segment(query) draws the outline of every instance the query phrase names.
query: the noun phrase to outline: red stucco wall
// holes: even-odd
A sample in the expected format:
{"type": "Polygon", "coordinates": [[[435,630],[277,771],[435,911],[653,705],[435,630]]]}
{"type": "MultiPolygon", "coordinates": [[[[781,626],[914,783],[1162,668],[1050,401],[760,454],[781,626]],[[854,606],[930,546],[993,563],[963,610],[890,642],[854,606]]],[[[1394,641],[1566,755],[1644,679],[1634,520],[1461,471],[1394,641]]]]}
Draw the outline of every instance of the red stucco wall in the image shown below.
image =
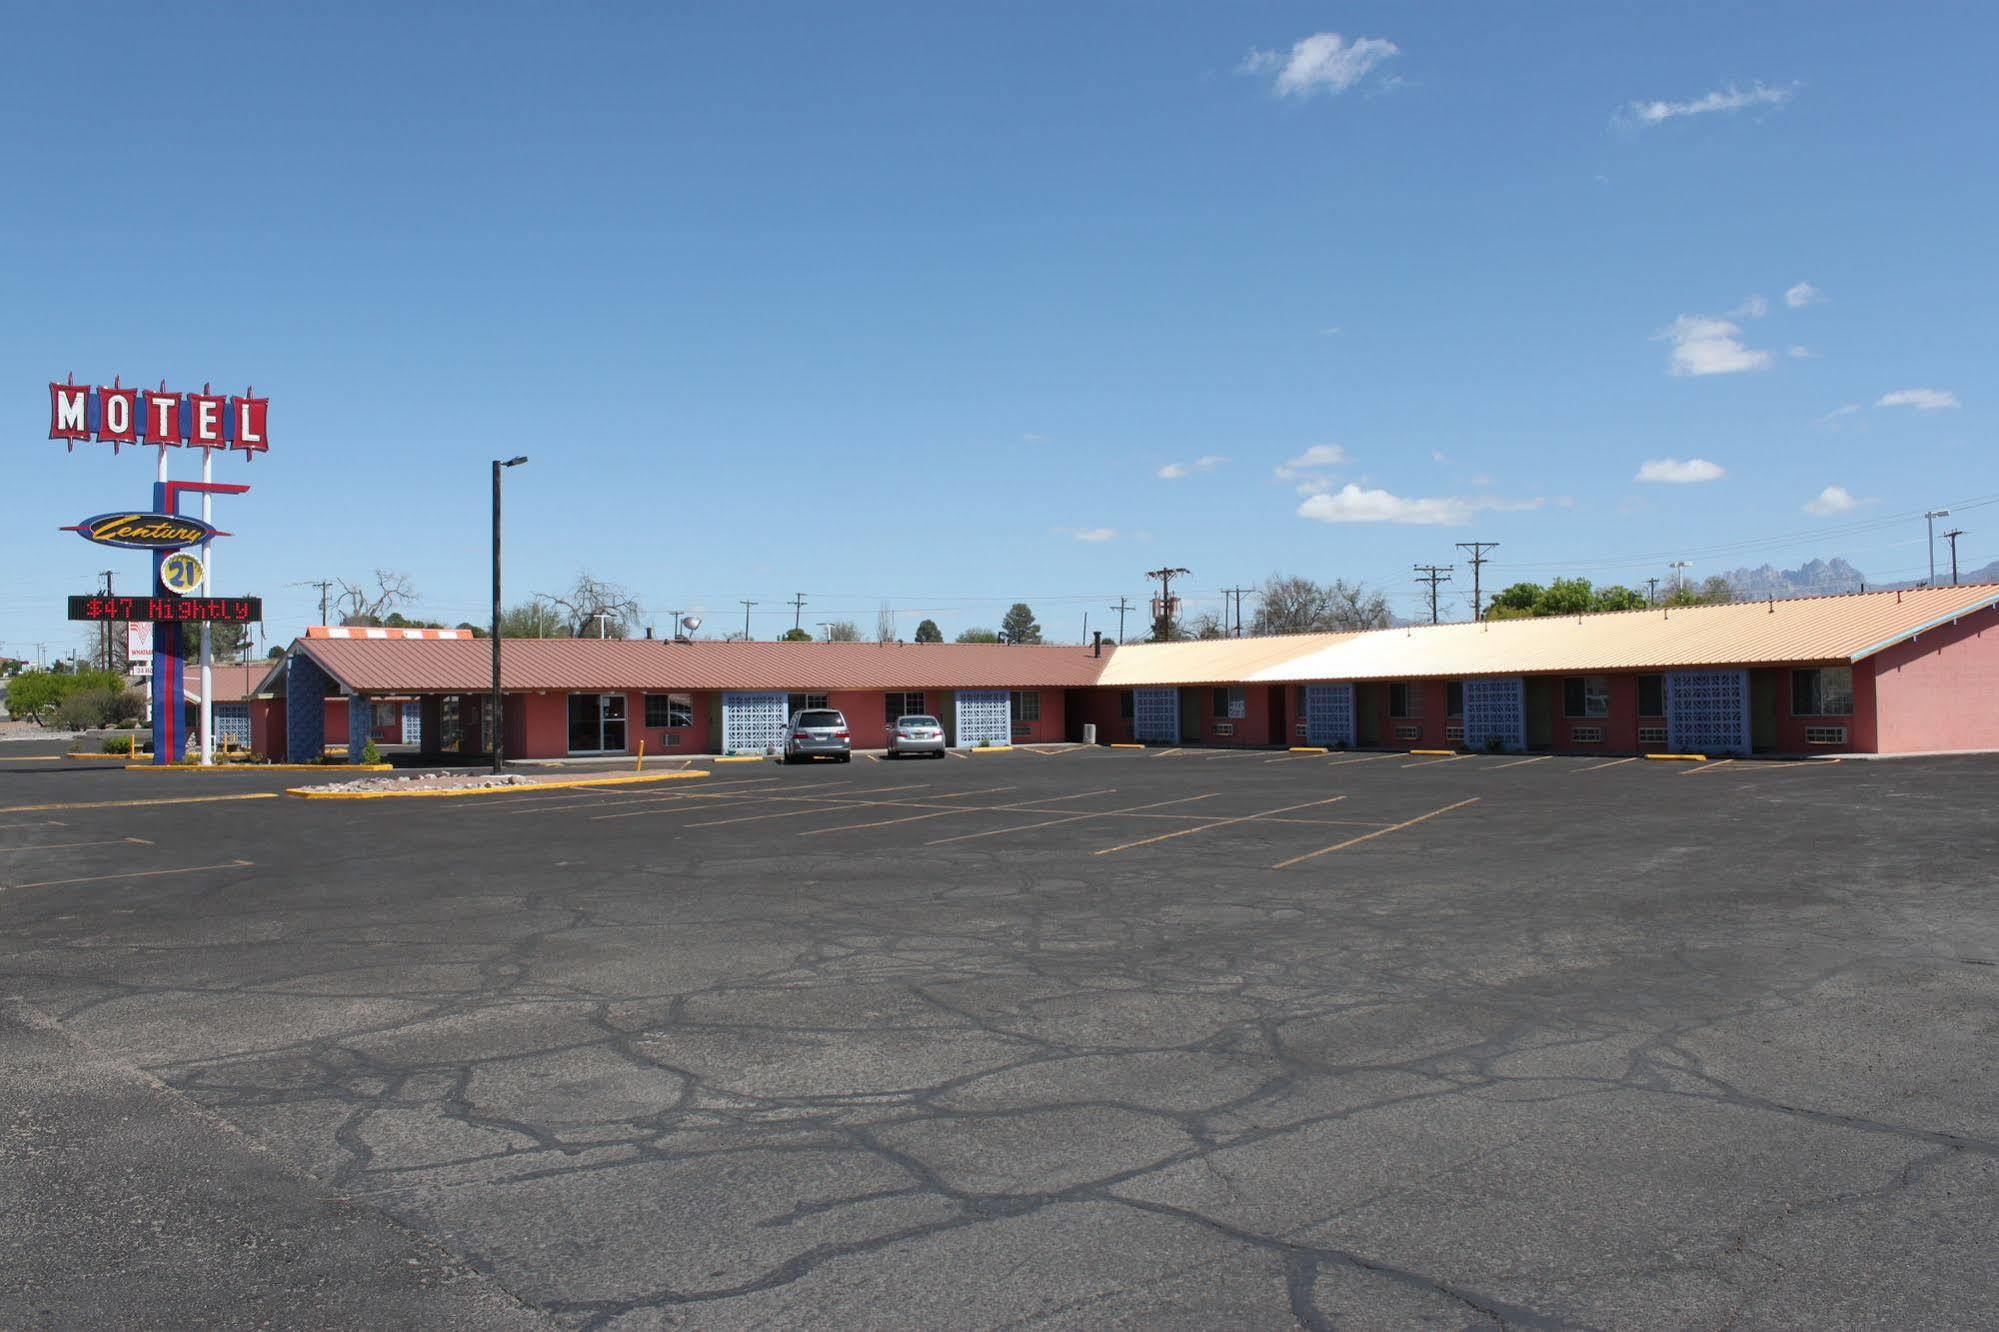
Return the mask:
{"type": "MultiPolygon", "coordinates": [[[[1999,607],[1972,614],[1878,654],[1872,661],[1880,753],[1999,748],[1999,607]]],[[[1856,670],[1856,695],[1860,694],[1860,672],[1856,670]]]]}

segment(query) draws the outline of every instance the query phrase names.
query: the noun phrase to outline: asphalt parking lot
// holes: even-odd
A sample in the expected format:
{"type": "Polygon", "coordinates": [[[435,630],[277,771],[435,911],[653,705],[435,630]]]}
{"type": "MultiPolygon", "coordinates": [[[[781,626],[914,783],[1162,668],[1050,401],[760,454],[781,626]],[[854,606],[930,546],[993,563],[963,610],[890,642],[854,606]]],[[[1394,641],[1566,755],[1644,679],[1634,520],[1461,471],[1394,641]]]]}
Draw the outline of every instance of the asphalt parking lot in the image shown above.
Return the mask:
{"type": "Polygon", "coordinates": [[[0,764],[0,1088],[15,1162],[0,1209],[27,1219],[0,1247],[0,1326],[149,1325],[700,1327],[1993,1327],[1992,1253],[1999,1250],[1999,904],[1999,758],[1793,764],[1151,750],[1027,751],[841,765],[712,764],[710,777],[665,785],[408,801],[308,803],[276,794],[298,774],[154,775],[29,757],[0,764]]]}

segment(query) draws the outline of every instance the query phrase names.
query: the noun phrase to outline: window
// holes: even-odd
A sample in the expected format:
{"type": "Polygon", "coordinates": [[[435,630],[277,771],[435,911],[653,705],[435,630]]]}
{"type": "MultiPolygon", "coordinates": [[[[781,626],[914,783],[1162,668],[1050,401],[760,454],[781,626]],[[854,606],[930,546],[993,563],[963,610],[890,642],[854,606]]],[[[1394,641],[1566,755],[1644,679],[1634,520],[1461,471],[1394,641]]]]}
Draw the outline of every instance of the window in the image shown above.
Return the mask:
{"type": "Polygon", "coordinates": [[[1825,667],[1795,670],[1792,674],[1792,712],[1794,716],[1845,716],[1853,713],[1852,671],[1850,667],[1825,667]]]}
{"type": "Polygon", "coordinates": [[[830,710],[802,711],[798,717],[797,725],[801,728],[823,729],[828,728],[842,728],[846,725],[845,720],[841,713],[830,710]]]}
{"type": "Polygon", "coordinates": [[[1806,743],[1816,745],[1845,745],[1847,741],[1847,728],[1843,726],[1806,726],[1804,730],[1806,743]]]}
{"type": "Polygon", "coordinates": [[[1419,718],[1423,715],[1422,700],[1422,687],[1420,682],[1391,682],[1389,686],[1390,716],[1398,718],[1419,718]]]}
{"type": "Polygon", "coordinates": [[[1570,728],[1570,742],[1575,743],[1601,743],[1603,739],[1603,728],[1595,726],[1578,726],[1570,728]]]}
{"type": "Polygon", "coordinates": [[[1120,715],[1121,720],[1133,720],[1135,716],[1135,698],[1133,690],[1122,690],[1119,697],[1120,715]]]}
{"type": "Polygon", "coordinates": [[[925,695],[920,692],[892,692],[885,694],[885,717],[891,721],[906,715],[916,715],[925,713],[925,695]]]}
{"type": "Polygon", "coordinates": [[[804,693],[793,693],[788,696],[787,712],[794,714],[809,709],[823,709],[829,707],[828,696],[823,693],[810,694],[804,693]]]}
{"type": "Polygon", "coordinates": [[[1462,742],[1464,738],[1464,725],[1460,724],[1446,724],[1444,735],[1447,741],[1462,742]]]}
{"type": "Polygon", "coordinates": [[[1464,686],[1462,681],[1453,680],[1446,683],[1448,717],[1462,717],[1464,713],[1464,686]]]}
{"type": "Polygon", "coordinates": [[[624,694],[570,694],[568,698],[568,748],[570,752],[623,752],[626,748],[626,700],[624,694]]]}
{"type": "Polygon", "coordinates": [[[1246,717],[1246,690],[1241,687],[1217,687],[1212,690],[1212,713],[1216,719],[1242,719],[1246,717]]]}
{"type": "Polygon", "coordinates": [[[1610,716],[1608,676],[1565,677],[1564,684],[1564,714],[1570,718],[1596,718],[1610,716]]]}
{"type": "Polygon", "coordinates": [[[1637,676],[1637,712],[1640,717],[1663,717],[1665,713],[1664,692],[1664,676],[1657,673],[1637,676]]]}
{"type": "Polygon", "coordinates": [[[1417,725],[1398,725],[1393,729],[1396,739],[1402,741],[1413,741],[1421,738],[1421,727],[1417,725]]]}
{"type": "Polygon", "coordinates": [[[691,694],[645,694],[645,726],[649,728],[687,728],[693,725],[693,712],[691,694]]]}
{"type": "Polygon", "coordinates": [[[1036,691],[1015,691],[1010,694],[1012,722],[1018,723],[1039,721],[1040,717],[1040,693],[1036,691]]]}

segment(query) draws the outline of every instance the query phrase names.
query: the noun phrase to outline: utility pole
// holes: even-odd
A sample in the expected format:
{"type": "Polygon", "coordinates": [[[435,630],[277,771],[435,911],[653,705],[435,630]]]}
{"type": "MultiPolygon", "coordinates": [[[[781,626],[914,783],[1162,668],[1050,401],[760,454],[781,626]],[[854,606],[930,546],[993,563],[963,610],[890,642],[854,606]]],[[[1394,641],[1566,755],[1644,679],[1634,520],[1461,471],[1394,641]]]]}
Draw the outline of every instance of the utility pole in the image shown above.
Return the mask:
{"type": "Polygon", "coordinates": [[[741,604],[745,607],[745,616],[744,641],[750,641],[750,608],[759,603],[751,600],[742,600],[741,604]]]}
{"type": "Polygon", "coordinates": [[[1946,540],[1950,543],[1951,580],[1953,587],[1959,584],[1959,574],[1957,548],[1957,538],[1965,533],[1961,529],[1953,529],[1943,534],[1946,540]]]}
{"type": "Polygon", "coordinates": [[[1938,509],[1926,512],[1925,516],[1929,534],[1928,544],[1929,548],[1929,577],[1927,585],[1932,587],[1936,585],[1934,541],[1935,541],[1934,522],[1936,518],[1949,516],[1949,509],[1938,509]]]}
{"type": "Polygon", "coordinates": [[[1117,641],[1121,646],[1124,642],[1125,616],[1130,607],[1127,598],[1121,596],[1119,603],[1109,608],[1117,612],[1119,619],[1118,637],[1117,641]]]}
{"type": "MultiPolygon", "coordinates": [[[[107,620],[101,625],[103,656],[103,669],[108,672],[114,670],[113,631],[114,625],[107,620]]],[[[107,600],[113,596],[113,582],[115,570],[104,570],[99,572],[104,580],[104,596],[107,600]]]]}
{"type": "MultiPolygon", "coordinates": [[[[801,629],[802,609],[806,602],[806,598],[804,592],[797,592],[790,603],[794,606],[794,630],[801,629]]],[[[746,638],[747,636],[747,618],[746,620],[746,638]]]]}
{"type": "Polygon", "coordinates": [[[1649,588],[1648,605],[1656,606],[1658,602],[1657,593],[1657,587],[1660,580],[1655,576],[1646,578],[1649,588]]]}
{"type": "Polygon", "coordinates": [[[1438,600],[1438,588],[1441,583],[1449,581],[1454,566],[1416,565],[1414,569],[1420,576],[1417,581],[1429,583],[1428,594],[1432,625],[1439,623],[1438,600]]]}
{"type": "MultiPolygon", "coordinates": [[[[1231,587],[1223,590],[1225,595],[1234,597],[1235,605],[1233,636],[1239,639],[1242,635],[1242,597],[1244,593],[1256,591],[1253,587],[1231,587]]],[[[1225,617],[1224,628],[1228,627],[1225,617]]]]}
{"type": "Polygon", "coordinates": [[[1176,567],[1168,567],[1146,573],[1146,578],[1158,580],[1161,584],[1158,613],[1155,618],[1154,633],[1159,642],[1170,641],[1173,621],[1173,604],[1170,592],[1170,583],[1174,576],[1190,576],[1190,570],[1176,567]]]}
{"type": "Polygon", "coordinates": [[[1474,579],[1473,607],[1475,623],[1483,618],[1481,594],[1481,566],[1490,559],[1486,552],[1498,548],[1499,542],[1459,542],[1455,545],[1470,552],[1470,563],[1474,579]]]}

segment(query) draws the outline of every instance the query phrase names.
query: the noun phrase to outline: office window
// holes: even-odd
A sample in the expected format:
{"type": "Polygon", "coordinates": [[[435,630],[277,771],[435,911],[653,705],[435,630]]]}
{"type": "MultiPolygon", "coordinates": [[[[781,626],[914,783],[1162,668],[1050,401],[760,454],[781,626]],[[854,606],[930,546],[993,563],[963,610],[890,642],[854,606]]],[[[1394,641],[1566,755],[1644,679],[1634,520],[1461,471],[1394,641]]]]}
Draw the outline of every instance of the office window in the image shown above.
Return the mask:
{"type": "Polygon", "coordinates": [[[1565,677],[1564,684],[1564,714],[1570,718],[1600,718],[1610,715],[1608,676],[1565,677]]]}
{"type": "Polygon", "coordinates": [[[885,718],[891,723],[901,716],[910,715],[926,715],[925,695],[920,692],[891,692],[885,694],[885,718]]]}
{"type": "Polygon", "coordinates": [[[788,712],[792,714],[811,709],[825,709],[829,707],[828,696],[823,693],[793,693],[788,696],[788,712]]]}
{"type": "Polygon", "coordinates": [[[1016,723],[1038,721],[1040,717],[1040,693],[1036,691],[1013,691],[1010,696],[1012,721],[1016,723]]]}
{"type": "Polygon", "coordinates": [[[687,728],[693,725],[693,712],[691,694],[645,694],[645,726],[649,728],[687,728]]]}
{"type": "Polygon", "coordinates": [[[1464,713],[1464,686],[1462,681],[1447,681],[1447,717],[1462,717],[1464,713]]]}
{"type": "Polygon", "coordinates": [[[1664,677],[1658,673],[1637,676],[1637,712],[1640,717],[1661,717],[1665,715],[1664,692],[1664,677]]]}
{"type": "Polygon", "coordinates": [[[1419,718],[1423,715],[1422,698],[1422,686],[1420,682],[1397,682],[1389,683],[1390,716],[1397,718],[1419,718]]]}
{"type": "Polygon", "coordinates": [[[1121,720],[1133,720],[1135,716],[1135,699],[1133,690],[1122,690],[1119,695],[1120,715],[1121,720]]]}
{"type": "Polygon", "coordinates": [[[1246,690],[1241,687],[1217,687],[1212,690],[1212,706],[1213,716],[1218,719],[1242,719],[1246,717],[1246,690]]]}
{"type": "Polygon", "coordinates": [[[1793,716],[1845,716],[1853,713],[1852,671],[1850,667],[1822,667],[1796,670],[1792,671],[1793,716]]]}

